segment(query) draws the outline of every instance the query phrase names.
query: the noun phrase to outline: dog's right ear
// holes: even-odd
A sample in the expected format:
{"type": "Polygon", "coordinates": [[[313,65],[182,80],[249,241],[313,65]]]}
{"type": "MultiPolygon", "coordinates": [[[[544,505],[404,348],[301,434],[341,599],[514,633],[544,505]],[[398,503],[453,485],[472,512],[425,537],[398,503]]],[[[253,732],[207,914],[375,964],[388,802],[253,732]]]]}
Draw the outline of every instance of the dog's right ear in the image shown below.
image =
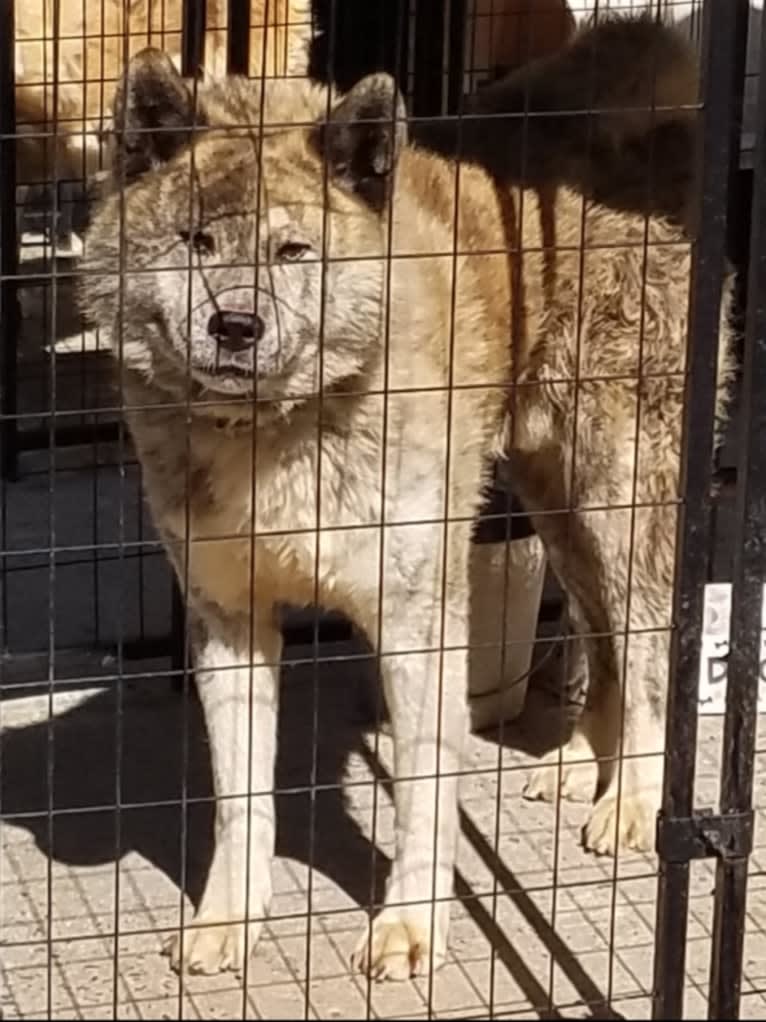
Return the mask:
{"type": "Polygon", "coordinates": [[[129,182],[154,167],[162,165],[191,142],[192,127],[206,124],[203,111],[195,103],[192,93],[167,54],[149,46],[136,54],[130,61],[116,92],[113,109],[114,141],[113,174],[117,182],[129,182]]]}
{"type": "Polygon", "coordinates": [[[405,104],[394,79],[388,73],[369,74],[359,81],[333,109],[328,120],[317,124],[312,141],[317,151],[327,160],[333,179],[344,188],[358,195],[378,212],[383,210],[391,194],[393,177],[399,157],[407,142],[407,117],[405,104]]]}

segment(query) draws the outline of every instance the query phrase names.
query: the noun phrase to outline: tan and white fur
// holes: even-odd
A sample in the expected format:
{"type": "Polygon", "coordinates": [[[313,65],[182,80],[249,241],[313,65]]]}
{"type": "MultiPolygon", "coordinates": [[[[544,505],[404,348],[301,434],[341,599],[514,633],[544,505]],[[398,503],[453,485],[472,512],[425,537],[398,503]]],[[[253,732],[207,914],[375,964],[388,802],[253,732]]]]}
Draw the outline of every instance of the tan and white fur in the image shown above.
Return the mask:
{"type": "MultiPolygon", "coordinates": [[[[601,852],[650,841],[663,761],[632,758],[662,749],[691,249],[679,226],[589,204],[562,187],[546,212],[534,192],[497,188],[478,167],[457,166],[407,144],[403,103],[388,75],[366,77],[342,100],[306,83],[227,81],[202,87],[195,110],[191,94],[162,53],[147,50],[131,62],[115,111],[118,142],[112,189],[95,213],[86,241],[83,305],[89,317],[109,331],[152,514],[189,599],[195,637],[197,681],[211,743],[217,804],[215,854],[194,927],[170,944],[173,965],[207,972],[239,965],[256,942],[271,899],[270,862],[274,847],[273,770],[281,640],[274,608],[281,603],[321,605],[346,612],[378,644],[394,742],[396,850],[384,906],[361,939],[353,962],[376,977],[405,978],[441,964],[446,953],[458,829],[458,779],[468,727],[466,692],[471,533],[490,459],[498,451],[512,459],[515,480],[588,635],[590,698],[583,734],[598,757],[601,794],[585,831],[585,845],[601,852]],[[626,728],[620,748],[622,698],[626,728]]],[[[725,329],[721,358],[722,396],[729,363],[725,329]]]]}
{"type": "MultiPolygon", "coordinates": [[[[183,0],[26,0],[15,5],[15,54],[17,125],[20,136],[17,159],[19,183],[40,183],[54,176],[60,180],[88,178],[100,168],[103,137],[110,124],[114,88],[129,58],[148,45],[160,45],[181,69],[183,0]]],[[[306,74],[311,27],[310,0],[250,0],[250,75],[274,77],[306,74]]],[[[219,77],[226,73],[228,6],[226,0],[207,0],[203,66],[206,76],[219,77]]]]}

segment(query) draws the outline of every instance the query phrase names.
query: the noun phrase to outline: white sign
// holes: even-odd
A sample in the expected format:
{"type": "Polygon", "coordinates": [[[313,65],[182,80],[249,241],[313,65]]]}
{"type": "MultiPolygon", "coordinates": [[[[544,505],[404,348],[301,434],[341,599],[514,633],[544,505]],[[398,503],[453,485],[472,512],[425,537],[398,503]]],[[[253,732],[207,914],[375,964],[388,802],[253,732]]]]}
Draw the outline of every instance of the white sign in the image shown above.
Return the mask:
{"type": "MultiPolygon", "coordinates": [[[[703,629],[699,687],[699,712],[710,716],[725,713],[727,670],[727,660],[730,648],[731,585],[727,583],[706,584],[705,591],[703,629]]],[[[762,597],[761,620],[759,712],[766,712],[766,600],[762,597]]]]}

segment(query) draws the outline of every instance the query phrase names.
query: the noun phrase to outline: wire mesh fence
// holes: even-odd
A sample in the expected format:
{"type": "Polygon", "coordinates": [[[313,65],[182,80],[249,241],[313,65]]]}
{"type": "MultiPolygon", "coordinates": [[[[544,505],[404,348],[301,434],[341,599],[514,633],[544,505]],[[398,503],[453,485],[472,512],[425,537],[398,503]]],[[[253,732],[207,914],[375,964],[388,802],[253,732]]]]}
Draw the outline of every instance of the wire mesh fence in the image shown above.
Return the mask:
{"type": "Polygon", "coordinates": [[[763,814],[762,471],[764,108],[761,3],[550,0],[185,0],[8,2],[0,31],[1,618],[0,701],[0,1007],[4,1018],[157,1017],[761,1017],[766,1003],[763,814]]]}

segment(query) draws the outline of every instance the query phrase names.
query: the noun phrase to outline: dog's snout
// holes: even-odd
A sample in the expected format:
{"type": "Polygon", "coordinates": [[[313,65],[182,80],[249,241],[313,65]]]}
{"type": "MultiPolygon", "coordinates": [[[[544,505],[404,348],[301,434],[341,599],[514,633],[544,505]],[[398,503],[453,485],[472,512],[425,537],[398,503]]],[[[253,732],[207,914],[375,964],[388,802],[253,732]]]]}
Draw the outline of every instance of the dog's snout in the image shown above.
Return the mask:
{"type": "Polygon", "coordinates": [[[231,310],[222,310],[212,314],[208,322],[208,334],[215,339],[220,348],[232,353],[242,351],[252,347],[262,338],[264,331],[264,324],[262,318],[256,314],[231,310]]]}

